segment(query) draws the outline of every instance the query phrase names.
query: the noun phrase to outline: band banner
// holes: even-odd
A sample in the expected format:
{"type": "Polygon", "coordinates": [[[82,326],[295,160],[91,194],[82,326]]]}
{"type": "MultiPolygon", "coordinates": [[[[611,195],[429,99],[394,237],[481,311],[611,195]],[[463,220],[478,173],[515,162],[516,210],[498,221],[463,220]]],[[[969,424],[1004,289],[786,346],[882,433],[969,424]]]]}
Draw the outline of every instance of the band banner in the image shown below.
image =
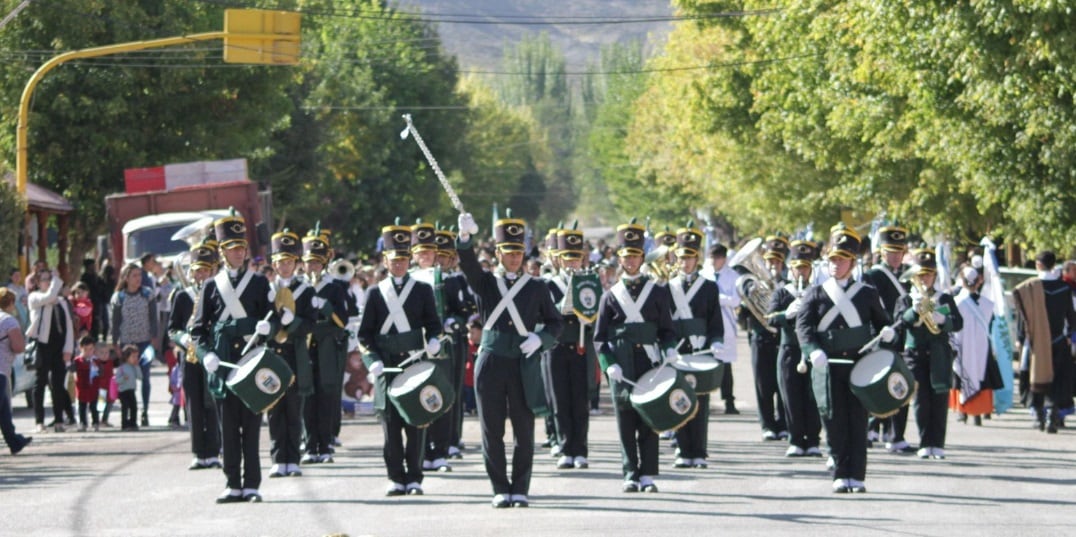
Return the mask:
{"type": "Polygon", "coordinates": [[[600,301],[603,291],[598,273],[588,271],[575,273],[571,276],[570,283],[572,298],[573,313],[582,321],[586,323],[594,323],[597,319],[600,301]]]}

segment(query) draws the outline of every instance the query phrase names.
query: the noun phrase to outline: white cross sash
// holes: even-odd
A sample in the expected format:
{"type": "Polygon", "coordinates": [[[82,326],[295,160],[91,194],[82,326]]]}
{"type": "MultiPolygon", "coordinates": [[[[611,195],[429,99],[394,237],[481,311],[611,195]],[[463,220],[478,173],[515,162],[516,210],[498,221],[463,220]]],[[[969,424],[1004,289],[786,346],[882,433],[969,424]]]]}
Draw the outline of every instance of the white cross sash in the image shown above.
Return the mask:
{"type": "Polygon", "coordinates": [[[240,298],[246,287],[252,279],[254,273],[250,270],[246,271],[243,277],[240,281],[238,287],[233,288],[228,273],[226,269],[220,271],[215,278],[219,293],[225,306],[224,318],[222,320],[227,320],[232,319],[237,320],[246,318],[247,314],[240,300],[240,298]]]}
{"type": "Polygon", "coordinates": [[[416,280],[409,277],[399,295],[397,295],[391,278],[386,278],[379,283],[378,286],[388,310],[388,314],[380,329],[380,334],[384,335],[389,333],[390,329],[395,326],[398,333],[410,332],[411,328],[407,316],[403,309],[403,305],[408,297],[414,286],[416,280]]]}
{"type": "Polygon", "coordinates": [[[529,336],[514,302],[514,298],[531,278],[529,274],[524,274],[518,280],[509,290],[502,276],[495,276],[497,285],[502,297],[496,306],[491,312],[484,327],[485,330],[492,330],[496,322],[504,311],[507,310],[516,328],[518,334],[523,337],[529,336]]]}
{"type": "Polygon", "coordinates": [[[826,331],[838,316],[843,317],[849,328],[856,328],[863,324],[858,312],[851,300],[863,287],[862,282],[856,281],[846,290],[841,289],[834,278],[830,278],[822,284],[823,290],[835,305],[823,315],[818,327],[818,332],[826,331]]]}

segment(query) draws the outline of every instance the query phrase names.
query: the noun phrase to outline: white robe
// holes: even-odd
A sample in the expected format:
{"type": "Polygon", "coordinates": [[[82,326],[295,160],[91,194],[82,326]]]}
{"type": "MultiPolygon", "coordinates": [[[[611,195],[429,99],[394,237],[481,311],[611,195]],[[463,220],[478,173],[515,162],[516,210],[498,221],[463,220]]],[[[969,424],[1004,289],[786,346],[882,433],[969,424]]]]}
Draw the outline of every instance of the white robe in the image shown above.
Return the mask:
{"type": "Polygon", "coordinates": [[[994,305],[992,301],[984,296],[980,296],[977,305],[966,289],[962,289],[955,299],[959,311],[964,320],[963,329],[952,335],[957,358],[953,361],[953,371],[962,381],[959,400],[962,405],[981,390],[981,384],[985,376],[987,365],[990,358],[990,336],[989,325],[992,318],[994,305]]]}

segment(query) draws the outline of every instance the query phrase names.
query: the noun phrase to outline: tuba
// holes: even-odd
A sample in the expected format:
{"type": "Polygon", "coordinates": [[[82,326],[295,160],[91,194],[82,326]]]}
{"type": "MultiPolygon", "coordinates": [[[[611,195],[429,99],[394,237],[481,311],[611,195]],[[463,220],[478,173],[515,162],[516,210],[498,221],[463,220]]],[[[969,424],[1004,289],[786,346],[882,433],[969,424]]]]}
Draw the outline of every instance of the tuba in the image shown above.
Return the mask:
{"type": "Polygon", "coordinates": [[[754,316],[758,323],[772,333],[776,333],[776,328],[770,326],[767,320],[767,315],[770,299],[777,285],[766,264],[761,252],[762,238],[755,238],[743,246],[728,263],[740,275],[736,282],[736,288],[741,298],[741,304],[754,316]]]}

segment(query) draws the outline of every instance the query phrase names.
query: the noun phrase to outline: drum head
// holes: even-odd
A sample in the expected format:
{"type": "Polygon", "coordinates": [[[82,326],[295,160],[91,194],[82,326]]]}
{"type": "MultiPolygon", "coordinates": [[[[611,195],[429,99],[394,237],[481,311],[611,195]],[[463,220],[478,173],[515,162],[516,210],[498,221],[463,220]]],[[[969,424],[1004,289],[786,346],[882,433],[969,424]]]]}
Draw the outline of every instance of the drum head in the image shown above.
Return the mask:
{"type": "Polygon", "coordinates": [[[388,390],[389,395],[395,395],[409,393],[421,386],[430,378],[434,371],[435,365],[428,361],[423,361],[406,368],[394,378],[388,390]]]}
{"type": "Polygon", "coordinates": [[[639,377],[630,397],[631,400],[640,403],[648,402],[662,396],[667,393],[676,381],[676,371],[668,367],[659,367],[648,371],[639,377]]]}
{"type": "Polygon", "coordinates": [[[230,368],[225,382],[231,383],[236,380],[244,378],[248,376],[253,368],[259,361],[261,357],[267,350],[266,346],[262,345],[249,350],[236,364],[237,368],[230,368]]]}
{"type": "Polygon", "coordinates": [[[855,386],[863,387],[872,385],[882,380],[891,369],[895,357],[895,353],[891,351],[883,349],[879,349],[862,357],[856,364],[850,374],[850,383],[855,386]]]}
{"type": "Polygon", "coordinates": [[[693,355],[681,356],[680,359],[673,363],[673,367],[683,372],[688,373],[710,371],[719,368],[719,362],[711,355],[702,354],[698,355],[693,355]]]}

